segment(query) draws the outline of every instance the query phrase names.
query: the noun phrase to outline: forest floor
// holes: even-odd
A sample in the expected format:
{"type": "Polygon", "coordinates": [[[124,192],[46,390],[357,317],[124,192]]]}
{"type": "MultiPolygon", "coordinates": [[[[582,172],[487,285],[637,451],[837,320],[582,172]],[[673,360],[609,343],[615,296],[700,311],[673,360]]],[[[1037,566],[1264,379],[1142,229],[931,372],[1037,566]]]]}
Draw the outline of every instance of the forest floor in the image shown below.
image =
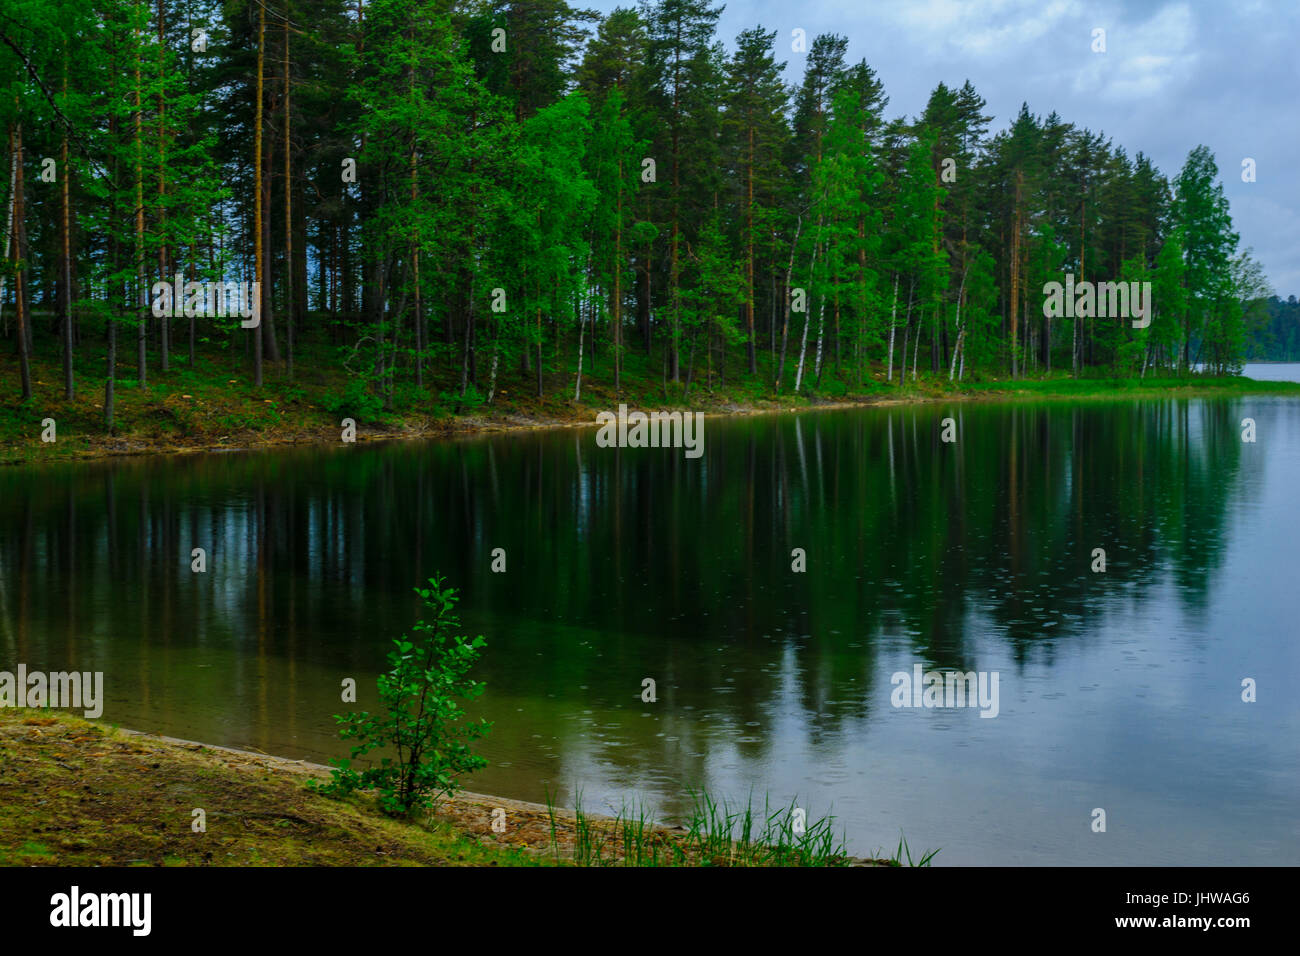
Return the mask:
{"type": "MultiPolygon", "coordinates": [[[[440,800],[433,812],[408,821],[384,817],[368,794],[336,799],[308,790],[308,780],[327,780],[328,768],[316,764],[133,732],[47,710],[0,708],[0,866],[538,866],[573,865],[581,830],[590,846],[593,831],[606,834],[615,859],[621,858],[623,832],[614,820],[555,809],[554,828],[546,806],[465,792],[440,800]],[[505,809],[505,832],[493,832],[493,810],[505,809]],[[203,810],[203,830],[195,832],[196,810],[203,810]]],[[[686,847],[683,865],[735,865],[727,859],[703,860],[689,848],[684,827],[651,826],[637,831],[667,859],[672,843],[686,847]]],[[[842,857],[839,865],[891,865],[886,859],[858,860],[842,857]]]]}
{"type": "Polygon", "coordinates": [[[665,383],[660,361],[630,350],[618,394],[612,386],[607,353],[585,361],[580,400],[575,400],[576,358],[544,378],[544,397],[538,398],[535,376],[525,377],[518,368],[501,369],[495,401],[489,407],[472,387],[462,398],[458,380],[399,388],[392,411],[355,383],[339,365],[336,349],[321,343],[300,350],[292,379],[283,364],[266,364],[263,387],[255,388],[245,356],[199,357],[192,368],[183,352],[174,354],[169,371],[150,369],[146,388],[139,388],[128,353],[119,364],[115,393],[115,428],[105,430],[103,362],[84,359],[76,364],[76,398],[65,399],[59,353],[39,354],[32,361],[33,398],[19,402],[18,362],[11,353],[0,357],[0,377],[6,396],[0,400],[0,464],[137,455],[257,449],[285,445],[340,442],[344,417],[356,421],[356,442],[438,437],[513,429],[592,425],[599,410],[616,411],[620,402],[639,410],[689,409],[711,415],[757,414],[842,406],[966,400],[1155,398],[1273,394],[1300,395],[1300,384],[1227,378],[1140,379],[1072,378],[1065,372],[1011,379],[976,374],[962,382],[949,382],[946,374],[921,374],[916,380],[888,383],[884,366],[871,366],[860,388],[851,368],[836,374],[828,358],[821,382],[792,395],[795,361],[786,362],[784,394],[773,392],[774,369],[769,354],[760,354],[757,378],[744,374],[743,360],[727,368],[727,379],[698,365],[692,385],[665,383]]]}

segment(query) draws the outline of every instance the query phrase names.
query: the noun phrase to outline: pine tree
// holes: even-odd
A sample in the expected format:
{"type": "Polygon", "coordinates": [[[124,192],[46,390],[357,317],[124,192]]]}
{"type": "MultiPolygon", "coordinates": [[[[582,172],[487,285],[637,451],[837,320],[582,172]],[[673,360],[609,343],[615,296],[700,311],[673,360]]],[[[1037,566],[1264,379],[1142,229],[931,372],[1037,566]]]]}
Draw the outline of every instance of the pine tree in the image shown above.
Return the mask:
{"type": "Polygon", "coordinates": [[[681,321],[681,278],[683,242],[689,238],[686,221],[700,196],[708,196],[717,166],[713,156],[714,144],[709,137],[716,117],[720,80],[719,51],[713,48],[713,32],[723,7],[710,7],[705,0],[663,0],[641,11],[649,32],[643,76],[638,79],[647,91],[645,99],[658,124],[652,150],[668,159],[669,180],[659,216],[668,245],[667,291],[670,339],[666,356],[667,373],[674,383],[680,381],[681,321]]]}
{"type": "Polygon", "coordinates": [[[1202,354],[1214,370],[1226,369],[1229,359],[1243,342],[1240,330],[1228,305],[1233,297],[1231,262],[1239,237],[1234,233],[1222,184],[1217,182],[1218,170],[1212,154],[1206,146],[1197,146],[1192,151],[1175,181],[1173,217],[1181,231],[1184,250],[1187,309],[1182,346],[1182,369],[1185,373],[1198,363],[1202,354]],[[1193,337],[1197,339],[1197,359],[1192,360],[1193,337]]]}
{"type": "Polygon", "coordinates": [[[735,54],[727,65],[728,99],[724,125],[730,166],[738,188],[737,202],[742,212],[740,226],[745,278],[745,335],[749,373],[757,374],[755,326],[757,265],[765,246],[771,252],[771,243],[765,241],[777,219],[776,207],[781,195],[777,184],[781,171],[779,160],[787,138],[784,117],[790,95],[780,75],[786,64],[776,62],[773,51],[777,31],[765,31],[761,26],[740,33],[735,54]]]}

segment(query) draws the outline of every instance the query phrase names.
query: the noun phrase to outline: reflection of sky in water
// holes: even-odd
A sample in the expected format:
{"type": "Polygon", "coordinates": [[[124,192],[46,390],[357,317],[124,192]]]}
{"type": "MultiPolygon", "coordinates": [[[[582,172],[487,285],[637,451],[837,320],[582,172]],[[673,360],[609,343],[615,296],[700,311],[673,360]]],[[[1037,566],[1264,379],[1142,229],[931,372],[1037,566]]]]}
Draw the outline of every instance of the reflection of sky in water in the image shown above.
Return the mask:
{"type": "Polygon", "coordinates": [[[122,725],[315,760],[345,752],[332,735],[341,678],[369,687],[387,640],[416,618],[412,578],[440,567],[464,589],[466,625],[489,636],[483,713],[497,725],[481,747],[493,764],[469,782],[471,789],[540,801],[548,790],[598,811],[640,797],[673,814],[684,809],[686,787],[834,812],[856,854],[894,847],[902,830],[914,850],[943,847],[937,863],[1300,863],[1300,705],[1278,681],[1297,671],[1294,575],[1300,520],[1293,480],[1300,471],[1300,402],[1263,398],[1238,402],[1216,419],[1199,403],[1163,432],[1164,457],[1122,426],[1153,406],[1106,406],[1083,432],[1069,409],[958,408],[964,454],[946,465],[929,438],[941,411],[897,408],[708,424],[704,459],[695,464],[596,450],[589,429],[436,445],[360,449],[357,463],[330,454],[102,466],[1,476],[0,515],[0,615],[3,661],[106,670],[106,719],[122,725]],[[890,708],[890,674],[916,665],[1000,672],[1000,717],[981,720],[978,710],[890,708]],[[1107,547],[1107,576],[1076,573],[1096,545],[1107,547]],[[1248,414],[1258,421],[1259,443],[1237,447],[1236,421],[1248,414]],[[208,547],[208,573],[200,581],[188,571],[192,541],[208,547]],[[507,547],[510,575],[495,579],[484,571],[494,547],[507,547]],[[809,547],[809,575],[788,574],[790,547],[809,547]],[[1259,703],[1240,703],[1243,676],[1259,680],[1259,703]],[[121,483],[113,519],[106,518],[107,476],[121,483]],[[1090,833],[1092,808],[1106,808],[1108,833],[1090,833]],[[643,676],[656,678],[658,702],[639,700],[643,676]],[[1008,451],[1009,418],[1027,439],[1008,451]],[[1083,500],[1088,523],[1071,523],[1083,500]]]}
{"type": "Polygon", "coordinates": [[[1242,375],[1260,381],[1277,381],[1300,382],[1300,364],[1292,363],[1247,363],[1244,368],[1242,375]]]}

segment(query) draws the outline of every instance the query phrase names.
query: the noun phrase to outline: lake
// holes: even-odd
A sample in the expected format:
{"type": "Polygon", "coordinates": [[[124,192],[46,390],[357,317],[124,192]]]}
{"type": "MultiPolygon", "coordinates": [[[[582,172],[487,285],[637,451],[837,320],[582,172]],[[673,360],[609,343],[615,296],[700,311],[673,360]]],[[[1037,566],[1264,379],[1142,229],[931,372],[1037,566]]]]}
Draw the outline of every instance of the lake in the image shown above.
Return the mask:
{"type": "Polygon", "coordinates": [[[679,449],[597,448],[594,428],[511,433],[460,440],[156,458],[0,470],[0,669],[104,671],[106,722],[313,761],[347,753],[333,733],[343,679],[355,677],[367,707],[389,642],[420,616],[412,588],[440,570],[462,591],[465,626],[489,641],[479,672],[488,688],[473,710],[496,723],[479,748],[491,765],[468,781],[469,789],[540,802],[548,790],[597,812],[637,798],[672,816],[685,808],[689,788],[833,813],[856,855],[896,846],[901,830],[914,850],[942,848],[934,864],[1300,864],[1300,699],[1286,683],[1300,671],[1296,571],[1300,564],[1300,400],[1265,397],[1204,400],[970,403],[882,407],[706,420],[703,457],[688,460],[679,449]],[[926,672],[998,674],[998,708],[894,706],[894,675],[926,672]],[[207,550],[207,572],[190,571],[193,547],[207,550]],[[506,549],[506,573],[490,570],[495,548],[506,549]],[[1106,811],[1106,833],[1091,832],[1095,807],[1106,811]],[[1242,442],[1244,417],[1256,421],[1257,441],[1242,442]],[[642,702],[643,679],[655,680],[657,701],[642,702]],[[1257,701],[1242,701],[1246,678],[1257,682],[1257,701]]]}
{"type": "Polygon", "coordinates": [[[1242,370],[1242,375],[1259,381],[1275,381],[1300,382],[1300,363],[1247,363],[1242,370]]]}

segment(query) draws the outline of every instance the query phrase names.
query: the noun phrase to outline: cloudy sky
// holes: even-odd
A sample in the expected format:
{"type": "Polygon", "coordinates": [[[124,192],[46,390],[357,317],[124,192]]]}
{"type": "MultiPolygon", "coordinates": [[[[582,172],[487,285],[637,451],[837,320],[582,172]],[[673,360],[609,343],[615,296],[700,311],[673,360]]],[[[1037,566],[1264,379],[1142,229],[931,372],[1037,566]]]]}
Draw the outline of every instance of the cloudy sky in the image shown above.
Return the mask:
{"type": "MultiPolygon", "coordinates": [[[[1133,155],[1141,149],[1172,179],[1193,147],[1204,142],[1215,154],[1242,247],[1252,247],[1278,295],[1300,295],[1300,3],[1292,0],[1162,2],[1154,0],[728,0],[719,23],[719,35],[731,49],[737,32],[757,24],[776,30],[791,83],[802,77],[805,54],[790,52],[791,31],[801,27],[809,38],[826,31],[849,37],[848,62],[864,59],[877,71],[890,98],[886,115],[916,117],[939,81],[958,86],[968,78],[987,101],[992,130],[1003,129],[1024,101],[1040,117],[1055,109],[1065,121],[1102,132],[1133,155]],[[1256,160],[1256,183],[1241,182],[1242,159],[1256,160]],[[1092,52],[1093,29],[1106,30],[1106,53],[1092,52]]],[[[617,6],[635,6],[634,0],[571,0],[573,6],[608,11],[617,6]]]]}

